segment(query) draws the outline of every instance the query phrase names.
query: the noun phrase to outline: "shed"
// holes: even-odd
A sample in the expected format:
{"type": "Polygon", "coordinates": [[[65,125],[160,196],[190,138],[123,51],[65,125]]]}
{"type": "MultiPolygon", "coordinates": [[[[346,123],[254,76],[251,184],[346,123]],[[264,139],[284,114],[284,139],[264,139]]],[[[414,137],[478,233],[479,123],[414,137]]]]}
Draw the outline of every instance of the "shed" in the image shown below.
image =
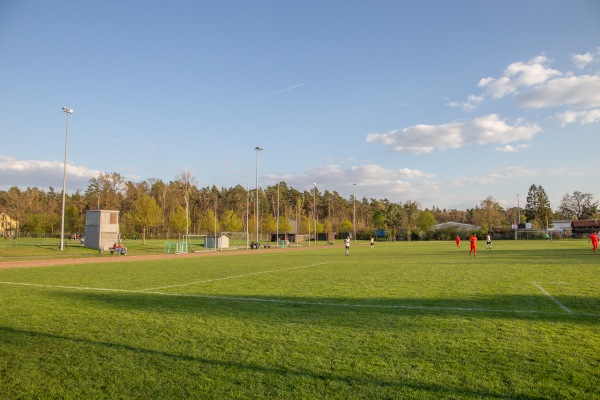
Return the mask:
{"type": "Polygon", "coordinates": [[[230,240],[228,236],[223,234],[221,234],[216,236],[214,235],[207,235],[205,244],[205,248],[229,248],[229,242],[230,240]]]}
{"type": "Polygon", "coordinates": [[[85,247],[102,251],[107,250],[119,239],[119,211],[109,210],[86,210],[86,217],[84,243],[85,247]]]}

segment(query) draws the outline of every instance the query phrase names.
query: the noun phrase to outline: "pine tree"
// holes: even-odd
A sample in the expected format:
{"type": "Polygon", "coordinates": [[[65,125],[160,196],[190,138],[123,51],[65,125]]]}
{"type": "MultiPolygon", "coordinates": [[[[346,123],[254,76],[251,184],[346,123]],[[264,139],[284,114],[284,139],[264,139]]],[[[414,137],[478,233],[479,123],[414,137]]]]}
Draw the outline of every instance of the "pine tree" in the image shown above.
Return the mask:
{"type": "Polygon", "coordinates": [[[525,214],[528,222],[532,222],[536,224],[538,228],[546,228],[553,223],[553,215],[548,196],[541,185],[537,187],[535,184],[530,187],[527,197],[527,202],[525,208],[525,214]]]}

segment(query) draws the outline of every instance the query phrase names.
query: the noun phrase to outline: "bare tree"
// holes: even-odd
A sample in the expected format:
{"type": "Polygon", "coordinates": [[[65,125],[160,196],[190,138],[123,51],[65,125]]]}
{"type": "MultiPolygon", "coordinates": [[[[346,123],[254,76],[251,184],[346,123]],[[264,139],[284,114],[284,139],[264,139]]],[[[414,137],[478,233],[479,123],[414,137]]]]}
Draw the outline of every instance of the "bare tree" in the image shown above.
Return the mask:
{"type": "Polygon", "coordinates": [[[558,211],[566,218],[571,219],[574,217],[578,220],[589,219],[593,218],[598,213],[598,201],[594,201],[593,195],[589,193],[583,193],[575,190],[572,195],[566,194],[563,197],[558,211]]]}
{"type": "Polygon", "coordinates": [[[186,218],[186,238],[189,234],[190,196],[192,190],[197,184],[197,180],[195,179],[190,171],[184,171],[179,175],[177,176],[176,180],[183,195],[184,200],[185,204],[186,218]]]}

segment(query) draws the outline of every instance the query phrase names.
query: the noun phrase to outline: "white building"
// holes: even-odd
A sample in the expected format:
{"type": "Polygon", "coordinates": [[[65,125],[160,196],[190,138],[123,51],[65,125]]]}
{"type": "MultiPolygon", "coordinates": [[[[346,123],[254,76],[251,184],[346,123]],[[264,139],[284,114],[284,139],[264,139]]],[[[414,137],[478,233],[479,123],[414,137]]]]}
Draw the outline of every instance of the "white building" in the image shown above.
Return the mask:
{"type": "Polygon", "coordinates": [[[229,236],[221,234],[216,237],[216,240],[214,235],[207,235],[205,242],[205,247],[206,249],[211,248],[216,248],[220,249],[225,248],[229,248],[230,242],[229,236]]]}

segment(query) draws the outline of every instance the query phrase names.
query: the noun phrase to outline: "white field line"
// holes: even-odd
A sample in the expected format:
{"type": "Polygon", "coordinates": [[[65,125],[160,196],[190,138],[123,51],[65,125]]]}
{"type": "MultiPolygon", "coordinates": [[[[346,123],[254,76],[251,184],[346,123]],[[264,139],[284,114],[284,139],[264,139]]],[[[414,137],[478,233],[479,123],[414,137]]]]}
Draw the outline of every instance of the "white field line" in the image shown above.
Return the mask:
{"type": "MultiPolygon", "coordinates": [[[[474,308],[426,306],[396,305],[363,304],[357,303],[337,303],[301,301],[271,299],[250,297],[237,297],[210,295],[202,295],[170,293],[156,291],[115,289],[107,288],[98,288],[40,284],[13,282],[0,282],[0,284],[28,286],[46,288],[69,289],[73,290],[115,292],[131,294],[141,294],[200,299],[257,302],[279,304],[310,306],[319,306],[341,308],[357,308],[390,309],[421,310],[430,311],[453,311],[462,312],[485,313],[526,314],[559,315],[564,316],[564,313],[512,309],[508,310],[481,308],[474,308]]],[[[585,317],[600,317],[600,314],[586,313],[581,313],[575,314],[571,312],[570,314],[585,317]]]]}
{"type": "Polygon", "coordinates": [[[148,291],[155,290],[172,288],[177,287],[188,286],[225,280],[249,277],[250,276],[254,276],[273,273],[298,269],[306,268],[323,265],[328,263],[318,263],[316,264],[304,265],[300,266],[282,269],[265,271],[236,275],[224,277],[205,280],[173,285],[142,289],[139,291],[148,291]]]}
{"type": "Polygon", "coordinates": [[[107,288],[87,287],[75,286],[55,285],[39,284],[30,283],[14,282],[0,282],[0,284],[9,285],[13,285],[28,286],[46,288],[70,289],[74,290],[91,291],[104,291],[113,292],[136,293],[140,291],[119,289],[107,288]]]}
{"type": "Polygon", "coordinates": [[[535,282],[530,282],[537,288],[545,295],[549,298],[562,309],[566,312],[570,314],[574,314],[574,312],[568,308],[559,301],[544,289],[542,286],[535,282]]]}
{"type": "Polygon", "coordinates": [[[554,282],[551,281],[547,282],[536,282],[539,284],[563,285],[569,285],[588,286],[595,286],[600,285],[600,282],[568,282],[560,281],[554,282]]]}

